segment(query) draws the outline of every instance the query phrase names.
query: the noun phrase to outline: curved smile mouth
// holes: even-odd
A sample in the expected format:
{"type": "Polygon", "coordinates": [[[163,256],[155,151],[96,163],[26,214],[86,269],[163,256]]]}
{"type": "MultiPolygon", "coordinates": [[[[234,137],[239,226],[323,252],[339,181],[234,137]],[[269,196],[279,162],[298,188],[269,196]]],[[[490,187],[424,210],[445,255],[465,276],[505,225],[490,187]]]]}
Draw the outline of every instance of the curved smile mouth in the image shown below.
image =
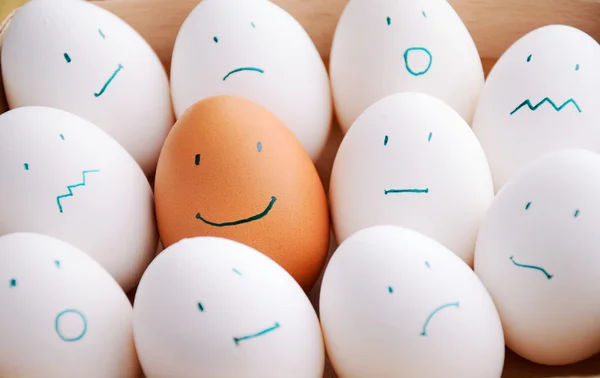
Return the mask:
{"type": "Polygon", "coordinates": [[[124,67],[122,64],[119,64],[117,68],[105,83],[101,89],[100,92],[96,93],[94,93],[94,96],[97,97],[101,96],[106,90],[108,86],[109,86],[116,76],[124,67]]]}
{"type": "Polygon", "coordinates": [[[538,108],[547,103],[557,112],[561,111],[569,104],[573,105],[580,114],[582,112],[579,106],[575,100],[571,98],[566,101],[559,106],[558,107],[554,101],[552,101],[548,96],[535,105],[528,99],[523,102],[516,107],[510,114],[511,116],[520,110],[525,107],[529,108],[532,111],[536,111],[538,108]]]}
{"type": "Polygon", "coordinates": [[[225,81],[232,75],[241,72],[246,71],[250,71],[257,72],[261,74],[264,74],[264,70],[254,67],[239,67],[241,68],[237,68],[231,71],[224,76],[223,81],[225,81]]]}
{"type": "Polygon", "coordinates": [[[270,201],[266,208],[262,212],[251,217],[235,221],[227,222],[220,223],[212,222],[202,217],[200,213],[196,213],[196,219],[201,221],[208,225],[216,227],[223,227],[234,226],[238,225],[252,222],[264,218],[272,209],[277,199],[275,196],[272,196],[270,201]]]}
{"type": "Polygon", "coordinates": [[[395,194],[428,194],[429,192],[429,188],[420,189],[416,188],[412,188],[410,189],[394,189],[384,190],[384,194],[386,195],[395,194]]]}

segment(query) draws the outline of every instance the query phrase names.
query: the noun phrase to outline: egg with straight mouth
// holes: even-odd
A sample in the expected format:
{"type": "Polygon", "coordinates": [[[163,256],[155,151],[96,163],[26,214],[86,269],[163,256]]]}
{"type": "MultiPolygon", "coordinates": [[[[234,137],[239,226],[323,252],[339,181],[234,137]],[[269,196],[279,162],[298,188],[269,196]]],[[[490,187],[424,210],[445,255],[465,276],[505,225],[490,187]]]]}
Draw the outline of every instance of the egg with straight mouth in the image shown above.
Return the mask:
{"type": "Polygon", "coordinates": [[[308,155],[294,136],[277,117],[264,108],[244,98],[231,96],[217,96],[200,101],[188,109],[175,125],[167,139],[159,160],[155,185],[155,199],[159,231],[165,248],[182,239],[197,236],[214,236],[228,238],[248,245],[266,254],[284,267],[300,284],[305,290],[310,290],[322,270],[328,250],[329,236],[329,217],[325,192],[316,170],[308,155]]]}
{"type": "Polygon", "coordinates": [[[174,46],[171,69],[171,89],[176,116],[180,118],[189,106],[205,98],[217,95],[232,95],[244,97],[268,109],[284,122],[298,139],[313,161],[317,160],[323,151],[330,129],[333,110],[328,75],[323,61],[310,37],[297,20],[273,2],[266,0],[203,0],[194,8],[181,27],[174,46]]]}
{"type": "Polygon", "coordinates": [[[29,2],[17,11],[7,30],[2,48],[2,74],[9,107],[14,108],[25,106],[43,106],[61,109],[77,115],[97,125],[120,143],[134,158],[147,176],[154,173],[161,147],[174,121],[166,72],[158,57],[147,42],[130,26],[112,13],[86,1],[70,0],[35,0],[29,2]]]}

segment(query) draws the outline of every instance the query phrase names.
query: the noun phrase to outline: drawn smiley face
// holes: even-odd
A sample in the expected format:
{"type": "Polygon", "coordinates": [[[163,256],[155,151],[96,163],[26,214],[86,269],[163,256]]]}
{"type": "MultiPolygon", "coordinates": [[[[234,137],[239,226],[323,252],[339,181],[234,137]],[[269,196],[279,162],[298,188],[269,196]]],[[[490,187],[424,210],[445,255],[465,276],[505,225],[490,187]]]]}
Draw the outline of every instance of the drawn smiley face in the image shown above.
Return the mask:
{"type": "Polygon", "coordinates": [[[551,25],[534,30],[515,42],[500,58],[489,75],[481,95],[473,123],[473,129],[485,150],[494,178],[496,193],[523,166],[544,154],[563,148],[584,148],[599,152],[600,132],[596,126],[600,117],[600,110],[595,104],[600,100],[600,96],[593,88],[600,84],[600,45],[591,37],[578,29],[561,25],[551,25]],[[557,45],[557,40],[564,41],[557,45]]]}
{"type": "Polygon", "coordinates": [[[272,260],[248,246],[226,239],[210,237],[183,239],[170,246],[155,259],[140,282],[134,304],[134,331],[140,359],[146,373],[153,376],[162,376],[167,371],[181,378],[195,377],[200,369],[208,376],[264,377],[269,376],[286,377],[290,376],[321,377],[324,363],[324,350],[320,328],[316,314],[308,298],[290,275],[272,260]],[[175,367],[170,363],[174,358],[178,361],[175,367]],[[157,313],[156,306],[166,309],[157,313]],[[182,347],[187,353],[180,353],[182,347]]]}
{"type": "Polygon", "coordinates": [[[248,99],[264,107],[275,114],[294,133],[313,161],[317,160],[323,150],[329,133],[332,116],[331,95],[326,68],[313,42],[301,25],[293,17],[271,1],[261,0],[206,0],[199,3],[182,25],[174,46],[171,69],[171,89],[175,113],[179,119],[188,107],[201,100],[218,95],[233,95],[248,99]]]}
{"type": "Polygon", "coordinates": [[[166,247],[182,239],[197,236],[216,236],[238,241],[251,246],[273,258],[284,267],[308,290],[319,276],[327,254],[329,239],[329,218],[325,193],[314,165],[293,135],[274,115],[258,105],[242,98],[230,96],[217,96],[199,102],[190,108],[174,127],[163,148],[157,171],[155,186],[156,211],[162,241],[166,247]]]}
{"type": "Polygon", "coordinates": [[[470,264],[479,221],[493,196],[492,182],[483,151],[469,127],[459,115],[446,104],[428,95],[416,93],[405,93],[390,96],[371,106],[355,123],[346,135],[339,149],[332,171],[330,194],[333,223],[337,239],[340,243],[358,230],[368,227],[388,224],[411,228],[430,236],[445,245],[470,264]]]}
{"type": "Polygon", "coordinates": [[[600,288],[600,274],[595,267],[600,261],[597,252],[600,241],[596,226],[600,220],[600,200],[597,195],[600,185],[600,156],[586,150],[561,150],[544,156],[527,165],[505,185],[488,210],[478,236],[475,255],[475,270],[494,298],[506,329],[507,345],[518,354],[537,363],[554,365],[574,363],[597,353],[600,330],[596,320],[600,313],[600,306],[588,302],[600,288]]]}
{"type": "Polygon", "coordinates": [[[20,8],[7,31],[2,48],[2,71],[8,102],[11,108],[26,106],[45,106],[64,110],[84,118],[104,130],[124,147],[148,175],[154,172],[162,144],[174,122],[167,75],[157,55],[143,38],[131,27],[115,15],[93,4],[83,1],[66,1],[57,8],[53,0],[36,0],[20,8]]]}

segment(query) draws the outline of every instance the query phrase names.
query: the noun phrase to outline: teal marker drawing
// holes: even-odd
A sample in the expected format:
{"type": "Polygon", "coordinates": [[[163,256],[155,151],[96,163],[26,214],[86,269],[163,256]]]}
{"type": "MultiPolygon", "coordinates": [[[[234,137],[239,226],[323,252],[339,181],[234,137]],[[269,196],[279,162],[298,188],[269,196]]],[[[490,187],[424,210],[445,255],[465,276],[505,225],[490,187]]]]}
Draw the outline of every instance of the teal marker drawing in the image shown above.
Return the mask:
{"type": "Polygon", "coordinates": [[[553,278],[553,275],[549,274],[546,270],[538,266],[528,265],[526,265],[518,263],[514,260],[514,256],[511,256],[510,259],[515,266],[523,268],[537,270],[543,273],[546,277],[549,280],[553,278]]]}
{"type": "Polygon", "coordinates": [[[396,189],[384,190],[384,194],[386,195],[393,194],[403,194],[407,193],[412,194],[428,194],[429,192],[429,188],[424,188],[426,189],[396,189]]]}
{"type": "Polygon", "coordinates": [[[223,81],[225,81],[232,75],[239,72],[248,71],[257,72],[261,74],[264,74],[264,70],[254,67],[243,67],[232,70],[224,76],[223,81]]]}
{"type": "Polygon", "coordinates": [[[411,47],[406,50],[404,54],[404,58],[406,70],[413,76],[420,76],[426,74],[430,69],[432,65],[433,57],[430,51],[423,47],[411,47]],[[424,70],[420,71],[416,71],[412,69],[410,65],[409,60],[410,53],[421,51],[425,53],[428,57],[428,65],[424,70]]]}
{"type": "Polygon", "coordinates": [[[532,112],[538,110],[538,108],[547,103],[558,112],[562,111],[567,105],[572,104],[577,110],[580,114],[582,112],[579,106],[575,100],[571,98],[563,103],[562,105],[558,106],[550,99],[547,97],[535,105],[533,105],[529,99],[526,100],[516,107],[510,114],[511,116],[517,112],[521,109],[525,107],[529,108],[532,112]]]}
{"type": "Polygon", "coordinates": [[[119,72],[123,69],[124,69],[123,65],[119,64],[117,68],[106,82],[98,93],[94,93],[95,98],[96,97],[100,97],[106,90],[111,83],[115,78],[119,72]]]}
{"type": "Polygon", "coordinates": [[[61,201],[61,199],[64,199],[68,197],[73,197],[74,195],[73,191],[72,190],[78,187],[85,187],[86,185],[86,175],[90,173],[95,173],[100,171],[98,170],[88,170],[82,172],[82,181],[79,183],[72,185],[67,186],[68,193],[61,195],[57,196],[56,199],[58,207],[60,212],[63,213],[63,209],[61,201]]]}
{"type": "Polygon", "coordinates": [[[459,308],[459,302],[453,302],[455,303],[451,303],[445,304],[437,308],[429,315],[424,324],[422,329],[421,336],[427,336],[427,332],[426,331],[427,327],[434,316],[441,311],[445,309],[450,307],[454,307],[459,308]]]}
{"type": "Polygon", "coordinates": [[[80,311],[73,309],[70,309],[60,312],[55,319],[55,330],[60,339],[66,342],[73,342],[81,340],[87,332],[87,320],[85,316],[80,311]],[[73,337],[68,337],[63,334],[61,330],[60,323],[61,318],[68,314],[74,314],[78,316],[82,320],[83,324],[83,330],[77,336],[73,337]]]}
{"type": "Polygon", "coordinates": [[[239,337],[234,337],[233,339],[236,345],[239,345],[240,342],[262,336],[279,328],[281,328],[280,327],[279,323],[275,323],[275,325],[266,329],[263,330],[257,333],[245,336],[239,337]]]}

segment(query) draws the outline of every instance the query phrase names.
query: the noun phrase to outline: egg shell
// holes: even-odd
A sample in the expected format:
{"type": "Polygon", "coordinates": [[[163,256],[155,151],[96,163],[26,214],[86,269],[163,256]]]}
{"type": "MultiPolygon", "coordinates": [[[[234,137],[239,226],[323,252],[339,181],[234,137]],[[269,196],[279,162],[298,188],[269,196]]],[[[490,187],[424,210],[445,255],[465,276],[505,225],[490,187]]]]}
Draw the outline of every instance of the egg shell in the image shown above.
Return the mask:
{"type": "Polygon", "coordinates": [[[38,377],[53,378],[112,378],[116,377],[137,378],[141,372],[134,345],[132,324],[133,320],[132,306],[124,293],[114,279],[101,266],[82,251],[69,244],[49,236],[31,233],[14,233],[0,237],[0,334],[2,338],[0,345],[0,376],[30,378],[38,377]]]}
{"type": "Polygon", "coordinates": [[[296,19],[271,1],[265,0],[204,0],[197,5],[184,22],[177,36],[173,52],[171,71],[171,88],[176,116],[180,118],[188,107],[205,98],[218,95],[234,95],[246,98],[270,110],[290,128],[314,161],[318,159],[325,147],[332,119],[332,102],[328,74],[318,51],[308,34],[296,19]]]}
{"type": "Polygon", "coordinates": [[[330,185],[331,212],[337,242],[342,242],[361,229],[378,225],[395,225],[413,229],[435,239],[450,249],[468,263],[472,264],[475,239],[480,223],[493,196],[492,179],[483,150],[469,126],[452,108],[434,97],[419,93],[404,93],[390,96],[376,103],[363,113],[345,136],[334,162],[330,185]]]}
{"type": "Polygon", "coordinates": [[[571,149],[554,151],[526,164],[500,191],[488,211],[478,236],[475,257],[475,270],[487,287],[496,303],[504,325],[507,346],[523,357],[538,363],[550,365],[564,365],[578,362],[600,352],[600,304],[596,299],[600,290],[600,273],[597,268],[600,263],[600,235],[597,230],[600,219],[600,155],[584,150],[571,149]]]}
{"type": "Polygon", "coordinates": [[[518,40],[502,55],[489,75],[481,96],[474,119],[473,128],[485,151],[492,171],[496,193],[524,165],[547,153],[560,149],[579,148],[600,152],[600,107],[600,94],[596,88],[600,87],[600,46],[591,36],[573,27],[561,25],[551,25],[534,30],[518,40]]]}
{"type": "Polygon", "coordinates": [[[421,377],[501,378],[504,360],[504,343],[501,322],[493,302],[482,283],[468,266],[449,250],[433,240],[414,231],[394,226],[378,226],[359,231],[340,245],[328,265],[323,280],[320,302],[320,316],[328,354],[339,378],[386,377],[421,377]]]}
{"type": "Polygon", "coordinates": [[[0,235],[16,232],[35,232],[55,237],[74,245],[88,254],[106,268],[126,291],[134,287],[156,252],[158,240],[152,190],[142,171],[130,155],[112,138],[102,130],[82,118],[61,110],[43,107],[21,107],[0,115],[0,176],[4,182],[0,187],[0,235]]]}
{"type": "Polygon", "coordinates": [[[336,112],[342,129],[345,133],[360,115],[370,106],[379,100],[398,92],[424,92],[442,100],[455,109],[470,125],[484,80],[482,64],[476,47],[469,32],[458,15],[446,0],[350,0],[342,14],[334,34],[330,62],[330,73],[336,112]]]}
{"type": "Polygon", "coordinates": [[[1,57],[2,74],[8,103],[11,108],[26,106],[46,106],[62,109],[81,116],[100,127],[122,144],[149,176],[154,172],[162,144],[174,122],[167,75],[158,57],[146,41],[131,27],[115,15],[95,5],[79,0],[32,0],[18,10],[5,34],[1,57]]]}
{"type": "Polygon", "coordinates": [[[317,172],[309,157],[295,137],[276,116],[264,108],[241,97],[219,96],[206,99],[189,108],[176,124],[167,139],[159,160],[155,184],[156,208],[159,230],[163,245],[167,247],[184,238],[198,236],[218,236],[238,241],[257,249],[281,264],[307,291],[312,287],[322,270],[327,254],[329,238],[329,216],[326,196],[317,172]]]}
{"type": "Polygon", "coordinates": [[[147,378],[169,377],[188,378],[203,376],[215,378],[228,377],[245,378],[268,377],[322,378],[324,369],[324,348],[319,322],[312,305],[302,289],[284,269],[263,254],[238,242],[214,237],[198,237],[184,240],[170,246],[153,261],[140,282],[134,305],[134,331],[136,346],[147,378]]]}

